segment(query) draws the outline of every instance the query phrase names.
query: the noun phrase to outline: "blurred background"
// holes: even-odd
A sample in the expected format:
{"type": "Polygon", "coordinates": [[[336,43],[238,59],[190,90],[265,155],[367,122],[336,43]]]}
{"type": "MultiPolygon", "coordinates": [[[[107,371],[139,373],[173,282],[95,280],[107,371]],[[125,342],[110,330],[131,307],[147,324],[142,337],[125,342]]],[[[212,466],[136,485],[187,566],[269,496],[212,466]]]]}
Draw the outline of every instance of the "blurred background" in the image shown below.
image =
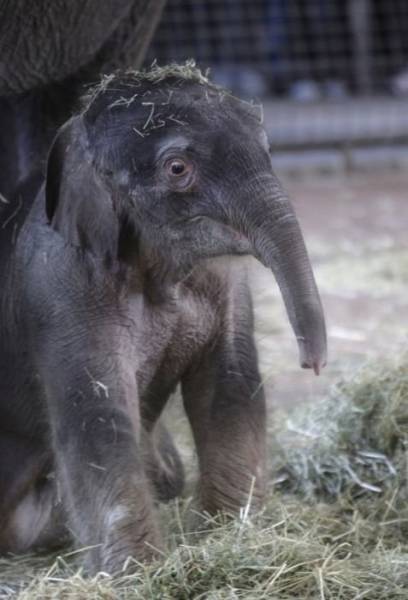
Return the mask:
{"type": "Polygon", "coordinates": [[[271,144],[273,165],[290,194],[300,220],[311,256],[326,312],[329,338],[329,365],[320,379],[298,369],[297,348],[272,276],[254,261],[249,261],[256,311],[256,334],[267,395],[272,404],[292,404],[325,394],[340,374],[374,357],[390,358],[406,348],[408,337],[408,253],[406,244],[408,225],[408,3],[404,0],[169,0],[146,60],[147,65],[155,59],[160,63],[194,58],[201,68],[209,68],[213,79],[238,95],[263,105],[264,122],[271,144]]]}
{"type": "Polygon", "coordinates": [[[408,143],[408,113],[406,106],[408,95],[408,2],[404,0],[169,0],[146,61],[147,65],[155,58],[161,63],[184,60],[193,56],[202,68],[209,68],[213,79],[243,97],[263,101],[266,125],[274,150],[343,149],[342,156],[329,154],[306,157],[325,163],[329,169],[336,160],[364,160],[365,153],[350,154],[350,147],[376,147],[377,160],[397,161],[401,153],[407,153],[408,145],[402,149],[397,147],[408,143]],[[385,156],[378,147],[392,146],[385,156]]]}

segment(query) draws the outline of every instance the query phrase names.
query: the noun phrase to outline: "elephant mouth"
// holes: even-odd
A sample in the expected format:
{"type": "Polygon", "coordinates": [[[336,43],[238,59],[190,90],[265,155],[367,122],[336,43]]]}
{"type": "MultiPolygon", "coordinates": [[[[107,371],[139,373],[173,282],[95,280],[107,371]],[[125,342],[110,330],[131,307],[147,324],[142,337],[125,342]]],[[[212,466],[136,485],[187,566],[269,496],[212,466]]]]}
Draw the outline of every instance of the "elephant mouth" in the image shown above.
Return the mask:
{"type": "Polygon", "coordinates": [[[234,255],[253,254],[253,247],[246,235],[233,226],[204,214],[198,214],[191,217],[187,217],[175,219],[168,223],[158,225],[159,230],[167,229],[170,233],[170,237],[174,238],[175,241],[180,240],[190,243],[195,241],[200,242],[200,248],[203,259],[225,255],[234,255]]]}

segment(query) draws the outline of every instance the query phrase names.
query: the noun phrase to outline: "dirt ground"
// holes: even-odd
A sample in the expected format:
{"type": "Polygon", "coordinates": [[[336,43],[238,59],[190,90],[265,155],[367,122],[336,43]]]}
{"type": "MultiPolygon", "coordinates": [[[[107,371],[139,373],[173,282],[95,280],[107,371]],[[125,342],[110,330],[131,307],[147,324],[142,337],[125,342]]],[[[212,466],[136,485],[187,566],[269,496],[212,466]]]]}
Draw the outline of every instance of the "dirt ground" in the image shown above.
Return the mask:
{"type": "Polygon", "coordinates": [[[260,356],[260,364],[268,400],[272,406],[285,405],[289,407],[299,402],[312,401],[326,392],[339,375],[373,357],[387,356],[407,346],[408,336],[408,174],[399,170],[383,172],[370,172],[319,177],[315,175],[296,179],[281,176],[297,212],[307,244],[325,309],[328,329],[329,349],[329,364],[318,379],[309,371],[299,369],[296,343],[283,309],[283,305],[271,274],[252,259],[249,265],[255,303],[256,319],[256,335],[260,356]]]}

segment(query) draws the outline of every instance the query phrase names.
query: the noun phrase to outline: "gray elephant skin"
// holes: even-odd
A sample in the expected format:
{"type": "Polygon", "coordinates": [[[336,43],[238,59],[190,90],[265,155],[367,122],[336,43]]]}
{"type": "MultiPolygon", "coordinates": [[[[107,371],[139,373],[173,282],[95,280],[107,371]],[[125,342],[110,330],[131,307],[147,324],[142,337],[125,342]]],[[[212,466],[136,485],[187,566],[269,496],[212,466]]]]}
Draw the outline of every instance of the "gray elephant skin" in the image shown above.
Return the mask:
{"type": "Polygon", "coordinates": [[[100,73],[109,73],[115,69],[140,66],[163,9],[166,0],[0,0],[0,214],[5,200],[11,201],[16,188],[16,183],[27,176],[33,168],[42,168],[51,142],[57,130],[75,111],[78,95],[83,93],[84,85],[98,82],[100,73]]]}
{"type": "Polygon", "coordinates": [[[180,383],[184,405],[192,430],[199,460],[198,502],[201,511],[239,513],[252,489],[252,508],[260,508],[265,492],[265,404],[254,341],[251,297],[241,260],[230,257],[251,254],[274,272],[299,346],[301,366],[319,371],[326,361],[326,337],[323,311],[299,226],[290,203],[272,169],[266,136],[254,108],[212,85],[193,67],[175,67],[143,73],[122,73],[106,79],[84,99],[83,108],[59,130],[48,157],[46,182],[33,200],[30,182],[20,189],[21,210],[8,209],[0,255],[0,279],[3,286],[0,325],[0,549],[18,552],[59,544],[68,532],[78,546],[90,547],[86,563],[91,571],[118,572],[129,555],[139,560],[150,559],[162,545],[155,515],[155,501],[171,499],[183,491],[183,468],[177,451],[160,417],[169,396],[180,383]]]}

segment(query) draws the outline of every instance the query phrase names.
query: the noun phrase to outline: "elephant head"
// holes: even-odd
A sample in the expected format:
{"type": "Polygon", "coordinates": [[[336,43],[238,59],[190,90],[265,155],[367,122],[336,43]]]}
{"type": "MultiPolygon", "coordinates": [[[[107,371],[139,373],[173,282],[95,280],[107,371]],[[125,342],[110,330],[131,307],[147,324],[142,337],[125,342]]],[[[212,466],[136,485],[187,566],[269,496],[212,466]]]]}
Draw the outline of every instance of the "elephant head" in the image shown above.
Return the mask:
{"type": "Polygon", "coordinates": [[[82,113],[72,118],[59,132],[51,150],[48,163],[46,198],[48,217],[51,223],[69,242],[102,259],[107,269],[120,265],[141,270],[157,285],[176,284],[204,259],[224,255],[251,254],[272,271],[278,283],[299,346],[301,366],[319,372],[326,360],[326,333],[322,306],[300,228],[293,209],[273,170],[266,136],[255,108],[212,84],[196,69],[188,65],[183,67],[158,68],[145,72],[126,72],[106,79],[86,97],[82,113]]]}

